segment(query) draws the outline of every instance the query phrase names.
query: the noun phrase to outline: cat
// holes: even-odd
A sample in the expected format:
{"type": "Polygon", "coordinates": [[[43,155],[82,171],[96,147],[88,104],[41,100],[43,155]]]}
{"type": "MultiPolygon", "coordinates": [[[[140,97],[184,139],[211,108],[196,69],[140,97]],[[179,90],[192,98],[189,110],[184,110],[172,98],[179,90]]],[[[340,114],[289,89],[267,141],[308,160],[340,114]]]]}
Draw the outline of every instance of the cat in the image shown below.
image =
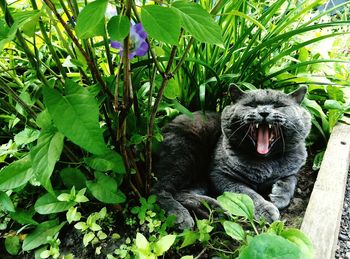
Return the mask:
{"type": "Polygon", "coordinates": [[[157,180],[151,191],[158,196],[158,203],[167,213],[175,215],[177,226],[182,229],[194,227],[194,220],[191,213],[199,217],[207,217],[207,211],[202,202],[204,201],[213,207],[219,207],[215,197],[225,192],[235,192],[249,195],[254,202],[256,218],[264,217],[269,223],[280,218],[279,210],[288,206],[293,195],[297,181],[297,173],[305,163],[307,156],[305,141],[311,127],[311,118],[309,112],[300,105],[307,91],[305,85],[289,94],[269,89],[265,90],[261,89],[243,92],[233,83],[229,89],[232,103],[224,108],[221,114],[213,112],[194,112],[192,118],[185,115],[180,115],[163,128],[164,139],[159,150],[158,157],[155,167],[157,180]]]}

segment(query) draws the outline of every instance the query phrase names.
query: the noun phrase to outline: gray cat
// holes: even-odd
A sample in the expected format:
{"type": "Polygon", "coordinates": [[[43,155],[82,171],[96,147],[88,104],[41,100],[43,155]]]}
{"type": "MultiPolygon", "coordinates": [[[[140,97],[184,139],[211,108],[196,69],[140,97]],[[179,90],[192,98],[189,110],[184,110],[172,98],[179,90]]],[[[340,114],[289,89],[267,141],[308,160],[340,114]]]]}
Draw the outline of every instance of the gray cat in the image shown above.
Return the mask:
{"type": "Polygon", "coordinates": [[[264,217],[269,222],[279,219],[279,210],[288,206],[293,195],[297,181],[296,175],[305,162],[307,156],[305,141],[311,126],[311,118],[308,112],[300,105],[306,93],[306,87],[302,87],[290,94],[286,94],[273,90],[256,90],[242,93],[237,86],[231,85],[230,92],[233,103],[225,108],[221,114],[194,112],[194,119],[183,115],[177,117],[163,129],[164,140],[160,148],[156,170],[158,181],[152,188],[152,193],[157,194],[159,205],[169,213],[176,215],[179,228],[189,228],[195,226],[190,211],[202,218],[207,215],[207,211],[202,204],[202,200],[215,207],[219,205],[213,198],[227,191],[248,194],[254,201],[256,218],[264,217]]]}

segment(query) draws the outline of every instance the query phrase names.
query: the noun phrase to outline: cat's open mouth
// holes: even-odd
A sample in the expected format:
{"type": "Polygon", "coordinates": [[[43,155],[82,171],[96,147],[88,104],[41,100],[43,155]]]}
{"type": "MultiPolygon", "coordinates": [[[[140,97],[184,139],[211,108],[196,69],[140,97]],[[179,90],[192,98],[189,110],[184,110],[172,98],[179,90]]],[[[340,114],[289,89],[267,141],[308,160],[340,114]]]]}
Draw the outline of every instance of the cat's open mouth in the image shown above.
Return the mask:
{"type": "Polygon", "coordinates": [[[261,154],[262,155],[267,155],[270,151],[272,147],[275,143],[280,137],[279,129],[276,125],[268,124],[264,124],[254,123],[256,124],[251,124],[249,128],[249,135],[250,137],[253,141],[255,145],[257,153],[261,154]]]}

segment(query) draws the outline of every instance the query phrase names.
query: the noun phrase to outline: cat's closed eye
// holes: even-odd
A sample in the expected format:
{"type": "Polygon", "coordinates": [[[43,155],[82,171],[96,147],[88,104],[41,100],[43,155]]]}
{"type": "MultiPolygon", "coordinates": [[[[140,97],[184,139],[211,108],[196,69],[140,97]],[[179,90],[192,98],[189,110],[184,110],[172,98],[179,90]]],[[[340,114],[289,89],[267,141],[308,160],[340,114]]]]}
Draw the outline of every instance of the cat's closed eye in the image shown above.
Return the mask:
{"type": "Polygon", "coordinates": [[[257,104],[255,103],[248,103],[246,104],[245,105],[245,106],[255,108],[257,107],[257,104]]]}
{"type": "Polygon", "coordinates": [[[286,107],[286,105],[282,103],[275,103],[273,104],[274,108],[279,108],[286,107]]]}

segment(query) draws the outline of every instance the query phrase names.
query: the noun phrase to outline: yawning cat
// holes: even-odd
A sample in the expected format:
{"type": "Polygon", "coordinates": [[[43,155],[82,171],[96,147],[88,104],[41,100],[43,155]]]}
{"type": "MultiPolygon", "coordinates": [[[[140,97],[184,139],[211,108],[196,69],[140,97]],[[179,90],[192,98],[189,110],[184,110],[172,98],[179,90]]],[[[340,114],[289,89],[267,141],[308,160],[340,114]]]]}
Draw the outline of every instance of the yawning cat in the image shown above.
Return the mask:
{"type": "Polygon", "coordinates": [[[311,118],[308,112],[300,105],[306,93],[306,87],[302,87],[289,95],[275,90],[258,90],[242,92],[233,84],[229,89],[233,103],[225,108],[221,114],[208,112],[204,114],[200,112],[195,112],[193,118],[183,115],[179,116],[163,129],[164,139],[159,152],[158,161],[156,165],[156,174],[158,181],[151,191],[157,195],[159,204],[170,214],[176,214],[179,228],[189,228],[195,224],[190,212],[203,216],[207,214],[201,203],[201,199],[213,206],[218,206],[214,197],[227,191],[247,194],[253,199],[255,207],[255,216],[259,219],[262,215],[269,222],[279,219],[279,209],[287,207],[293,195],[297,180],[296,176],[300,168],[304,165],[307,155],[305,145],[305,141],[311,126],[311,118]]]}

